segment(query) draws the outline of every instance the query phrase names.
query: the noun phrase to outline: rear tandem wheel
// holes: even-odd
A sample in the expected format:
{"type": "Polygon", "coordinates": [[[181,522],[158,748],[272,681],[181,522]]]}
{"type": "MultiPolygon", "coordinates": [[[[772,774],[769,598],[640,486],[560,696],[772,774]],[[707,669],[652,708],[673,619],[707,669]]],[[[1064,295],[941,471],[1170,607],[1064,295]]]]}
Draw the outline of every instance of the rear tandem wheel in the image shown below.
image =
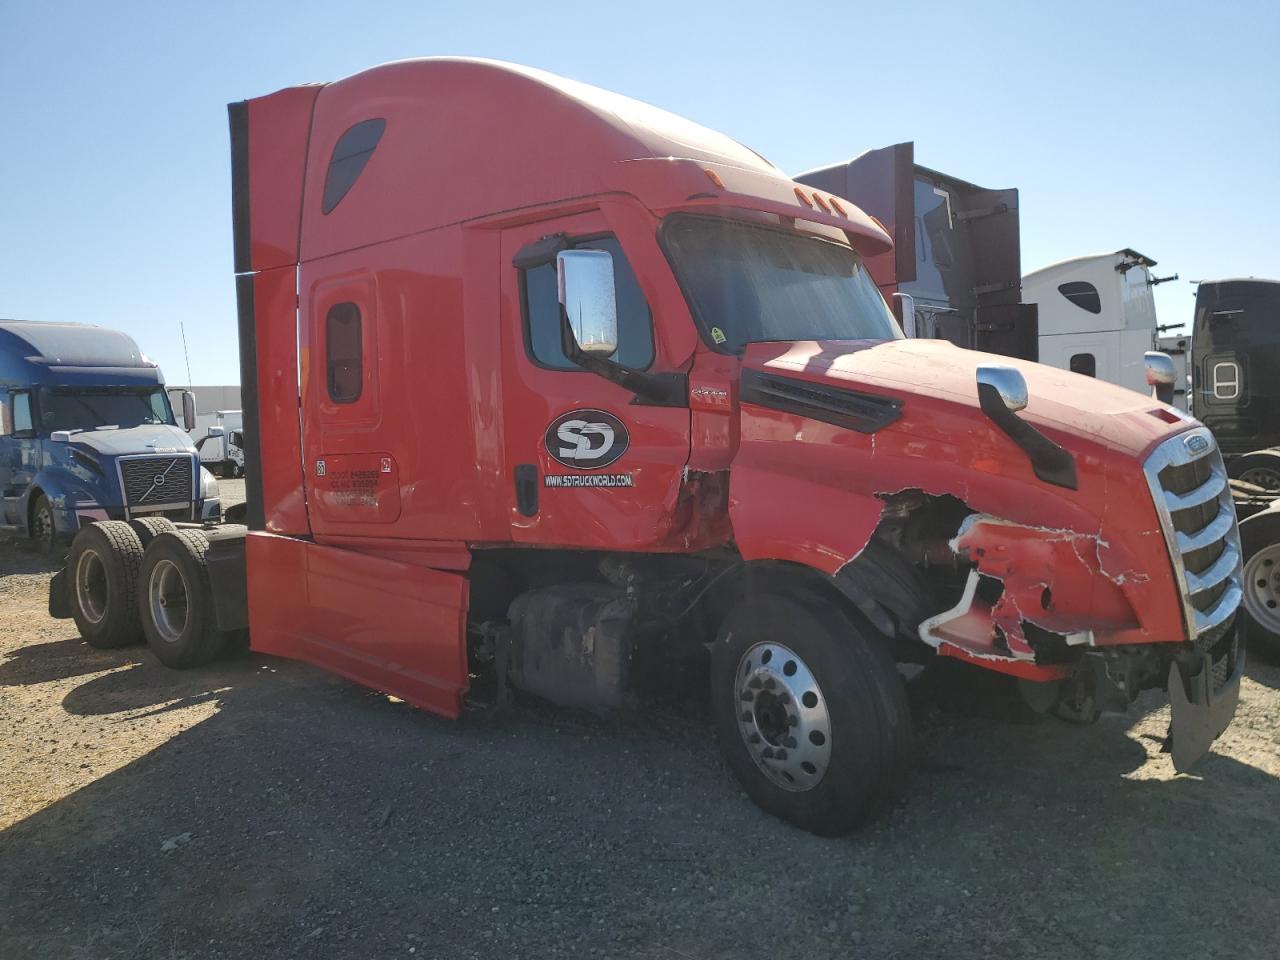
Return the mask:
{"type": "Polygon", "coordinates": [[[92,646],[102,649],[119,647],[141,640],[136,600],[139,571],[143,550],[135,531],[124,521],[99,521],[80,529],[72,543],[66,568],[69,579],[67,586],[72,614],[81,636],[92,646]]]}
{"type": "Polygon", "coordinates": [[[223,653],[227,636],[218,630],[205,554],[209,543],[198,529],[178,529],[157,535],[149,545],[143,557],[139,579],[138,612],[149,645],[159,660],[167,666],[180,669],[207,664],[223,653]]]}

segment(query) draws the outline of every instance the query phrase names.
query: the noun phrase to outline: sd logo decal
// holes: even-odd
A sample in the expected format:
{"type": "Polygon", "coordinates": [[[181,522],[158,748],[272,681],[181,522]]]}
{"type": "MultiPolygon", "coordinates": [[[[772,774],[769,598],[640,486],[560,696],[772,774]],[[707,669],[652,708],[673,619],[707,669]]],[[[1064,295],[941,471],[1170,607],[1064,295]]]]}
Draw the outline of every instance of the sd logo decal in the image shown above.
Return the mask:
{"type": "Polygon", "coordinates": [[[551,423],[544,436],[547,451],[553,459],[566,467],[583,470],[603,468],[617,461],[627,450],[629,443],[628,431],[622,421],[612,414],[597,409],[579,409],[563,414],[551,423]]]}

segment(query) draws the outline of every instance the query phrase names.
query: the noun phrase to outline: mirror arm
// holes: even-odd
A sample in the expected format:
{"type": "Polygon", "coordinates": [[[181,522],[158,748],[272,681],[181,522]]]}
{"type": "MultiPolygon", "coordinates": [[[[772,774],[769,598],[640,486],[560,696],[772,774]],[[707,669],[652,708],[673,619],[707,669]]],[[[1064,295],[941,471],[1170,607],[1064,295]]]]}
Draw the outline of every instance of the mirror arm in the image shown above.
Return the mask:
{"type": "Polygon", "coordinates": [[[545,236],[522,247],[514,256],[512,262],[513,266],[520,270],[527,270],[547,264],[555,264],[557,253],[571,248],[565,233],[557,233],[545,236]]]}
{"type": "Polygon", "coordinates": [[[1045,482],[1069,489],[1079,489],[1074,456],[1008,408],[996,387],[988,383],[978,383],[978,391],[980,406],[984,413],[1026,453],[1037,477],[1045,482]]]}
{"type": "Polygon", "coordinates": [[[579,347],[573,335],[567,313],[561,304],[562,347],[567,359],[576,365],[636,394],[631,403],[638,405],[681,407],[688,407],[687,376],[682,373],[652,373],[634,370],[606,358],[589,355],[579,347]]]}

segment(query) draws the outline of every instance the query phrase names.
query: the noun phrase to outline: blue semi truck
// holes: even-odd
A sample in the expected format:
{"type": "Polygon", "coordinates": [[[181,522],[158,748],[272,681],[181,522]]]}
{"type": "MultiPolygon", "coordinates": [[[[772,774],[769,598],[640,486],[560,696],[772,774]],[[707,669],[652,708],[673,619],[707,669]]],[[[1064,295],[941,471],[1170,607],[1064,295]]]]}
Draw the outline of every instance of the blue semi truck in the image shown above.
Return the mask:
{"type": "MultiPolygon", "coordinates": [[[[191,437],[177,424],[161,372],[125,333],[85,324],[0,320],[0,530],[31,538],[41,550],[52,553],[61,549],[83,524],[96,520],[154,518],[187,521],[215,520],[220,514],[217,482],[201,465],[191,437]]],[[[182,394],[183,421],[195,422],[194,396],[182,394]]]]}

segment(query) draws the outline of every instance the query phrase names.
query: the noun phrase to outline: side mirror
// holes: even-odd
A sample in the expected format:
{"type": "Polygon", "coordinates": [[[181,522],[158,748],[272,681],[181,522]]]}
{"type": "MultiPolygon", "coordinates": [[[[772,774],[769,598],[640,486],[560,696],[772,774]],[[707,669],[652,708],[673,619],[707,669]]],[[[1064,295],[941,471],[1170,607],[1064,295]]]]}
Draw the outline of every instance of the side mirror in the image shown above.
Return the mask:
{"type": "Polygon", "coordinates": [[[917,331],[914,298],[908,294],[897,292],[893,294],[893,298],[901,303],[901,323],[904,334],[908,338],[917,338],[917,331]]]}
{"type": "Polygon", "coordinates": [[[221,437],[225,436],[225,431],[224,427],[212,426],[208,428],[208,437],[221,437]]]}
{"type": "Polygon", "coordinates": [[[239,448],[243,448],[243,432],[240,430],[232,430],[228,435],[228,442],[232,445],[239,448]]]}
{"type": "Polygon", "coordinates": [[[1152,395],[1162,403],[1171,404],[1173,400],[1174,386],[1176,379],[1176,372],[1173,360],[1168,354],[1156,351],[1149,351],[1144,354],[1144,362],[1147,384],[1152,387],[1152,395]]]}
{"type": "Polygon", "coordinates": [[[195,428],[197,415],[195,397],[193,393],[188,390],[184,390],[181,395],[182,399],[182,406],[183,426],[184,430],[189,432],[195,428]]]}
{"type": "Polygon", "coordinates": [[[612,255],[605,251],[587,250],[565,250],[558,253],[556,260],[559,299],[568,321],[568,335],[572,336],[574,344],[586,356],[606,358],[616,353],[618,345],[616,296],[612,255]]]}
{"type": "Polygon", "coordinates": [[[1016,413],[1024,409],[1028,402],[1028,389],[1022,373],[1014,367],[1002,364],[982,364],[977,368],[976,377],[981,397],[983,385],[990,387],[997,393],[1005,408],[1012,413],[1016,413]]]}

